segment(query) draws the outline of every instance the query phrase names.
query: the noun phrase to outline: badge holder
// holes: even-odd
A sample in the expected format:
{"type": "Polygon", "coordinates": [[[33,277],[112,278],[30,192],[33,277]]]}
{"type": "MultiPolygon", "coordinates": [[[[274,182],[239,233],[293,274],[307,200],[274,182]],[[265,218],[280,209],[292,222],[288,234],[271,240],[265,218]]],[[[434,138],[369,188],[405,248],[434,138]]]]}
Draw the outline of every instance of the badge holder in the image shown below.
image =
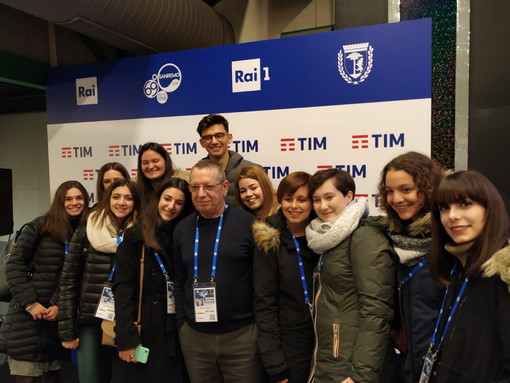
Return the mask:
{"type": "Polygon", "coordinates": [[[201,283],[195,282],[194,285],[193,292],[194,302],[195,320],[197,323],[202,322],[218,322],[217,309],[217,303],[216,290],[215,283],[211,281],[212,282],[206,283],[201,283]]]}
{"type": "Polygon", "coordinates": [[[112,289],[110,284],[106,283],[103,288],[97,307],[95,314],[95,317],[111,321],[115,320],[115,312],[114,297],[112,289]]]}

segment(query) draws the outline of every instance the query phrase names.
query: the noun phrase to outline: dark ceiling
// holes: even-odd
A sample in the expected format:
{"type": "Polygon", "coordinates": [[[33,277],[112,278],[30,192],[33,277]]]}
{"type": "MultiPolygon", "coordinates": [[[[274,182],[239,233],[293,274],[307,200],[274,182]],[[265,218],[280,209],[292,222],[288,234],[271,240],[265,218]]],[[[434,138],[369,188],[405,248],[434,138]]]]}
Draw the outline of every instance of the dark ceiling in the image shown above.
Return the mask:
{"type": "Polygon", "coordinates": [[[229,44],[234,42],[234,34],[230,23],[211,7],[221,0],[157,0],[150,2],[139,0],[0,0],[0,114],[45,111],[45,72],[51,67],[109,60],[138,55],[229,44]]]}

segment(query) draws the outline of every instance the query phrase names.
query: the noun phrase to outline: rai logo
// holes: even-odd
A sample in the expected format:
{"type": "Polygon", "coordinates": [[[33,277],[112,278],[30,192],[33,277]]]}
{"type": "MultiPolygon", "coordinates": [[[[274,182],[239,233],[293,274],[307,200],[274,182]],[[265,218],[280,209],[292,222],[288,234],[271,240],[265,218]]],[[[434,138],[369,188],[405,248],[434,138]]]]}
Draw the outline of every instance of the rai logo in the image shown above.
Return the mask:
{"type": "Polygon", "coordinates": [[[345,81],[350,84],[358,84],[364,81],[370,73],[373,65],[373,47],[368,43],[361,43],[359,44],[343,45],[343,47],[338,53],[338,69],[340,74],[345,81]]]}

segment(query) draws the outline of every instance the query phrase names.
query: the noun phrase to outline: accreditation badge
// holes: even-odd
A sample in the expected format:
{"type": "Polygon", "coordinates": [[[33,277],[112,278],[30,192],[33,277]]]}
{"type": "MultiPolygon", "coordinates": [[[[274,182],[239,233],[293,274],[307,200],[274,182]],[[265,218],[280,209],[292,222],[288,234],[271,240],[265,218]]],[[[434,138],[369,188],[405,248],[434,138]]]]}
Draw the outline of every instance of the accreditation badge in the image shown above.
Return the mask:
{"type": "Polygon", "coordinates": [[[95,317],[106,320],[113,321],[115,317],[114,297],[113,292],[110,286],[104,286],[97,307],[95,314],[95,317]]]}
{"type": "Polygon", "coordinates": [[[176,312],[175,300],[174,291],[174,283],[170,281],[166,281],[167,291],[167,313],[170,314],[175,314],[176,312]]]}
{"type": "Polygon", "coordinates": [[[217,312],[216,293],[215,285],[210,283],[200,283],[194,287],[193,292],[194,301],[195,319],[196,323],[203,322],[217,322],[218,320],[217,312]]]}
{"type": "Polygon", "coordinates": [[[426,355],[424,360],[424,364],[422,370],[419,381],[419,383],[428,383],[431,375],[432,373],[433,366],[435,362],[436,358],[435,357],[430,350],[429,350],[426,355]]]}

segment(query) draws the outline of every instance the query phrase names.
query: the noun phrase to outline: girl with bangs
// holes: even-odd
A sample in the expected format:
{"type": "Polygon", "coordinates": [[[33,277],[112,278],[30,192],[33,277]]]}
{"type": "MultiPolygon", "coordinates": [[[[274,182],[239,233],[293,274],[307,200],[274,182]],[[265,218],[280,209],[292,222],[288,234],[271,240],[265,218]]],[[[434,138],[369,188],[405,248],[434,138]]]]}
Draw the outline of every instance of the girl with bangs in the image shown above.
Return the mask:
{"type": "Polygon", "coordinates": [[[502,197],[494,186],[485,176],[475,171],[462,171],[444,178],[433,194],[432,226],[433,236],[430,266],[431,273],[436,280],[447,287],[425,361],[420,382],[501,382],[510,380],[510,337],[507,332],[510,319],[510,249],[508,245],[509,221],[502,197]]]}
{"type": "Polygon", "coordinates": [[[69,245],[69,254],[64,263],[59,292],[59,305],[58,326],[59,336],[63,346],[68,349],[77,349],[79,378],[81,383],[110,383],[113,348],[101,345],[102,332],[101,327],[101,318],[97,316],[100,299],[114,276],[114,256],[123,237],[124,231],[135,223],[139,210],[140,200],[136,183],[130,180],[118,179],[106,191],[96,210],[91,213],[86,223],[77,229],[69,245]]]}

